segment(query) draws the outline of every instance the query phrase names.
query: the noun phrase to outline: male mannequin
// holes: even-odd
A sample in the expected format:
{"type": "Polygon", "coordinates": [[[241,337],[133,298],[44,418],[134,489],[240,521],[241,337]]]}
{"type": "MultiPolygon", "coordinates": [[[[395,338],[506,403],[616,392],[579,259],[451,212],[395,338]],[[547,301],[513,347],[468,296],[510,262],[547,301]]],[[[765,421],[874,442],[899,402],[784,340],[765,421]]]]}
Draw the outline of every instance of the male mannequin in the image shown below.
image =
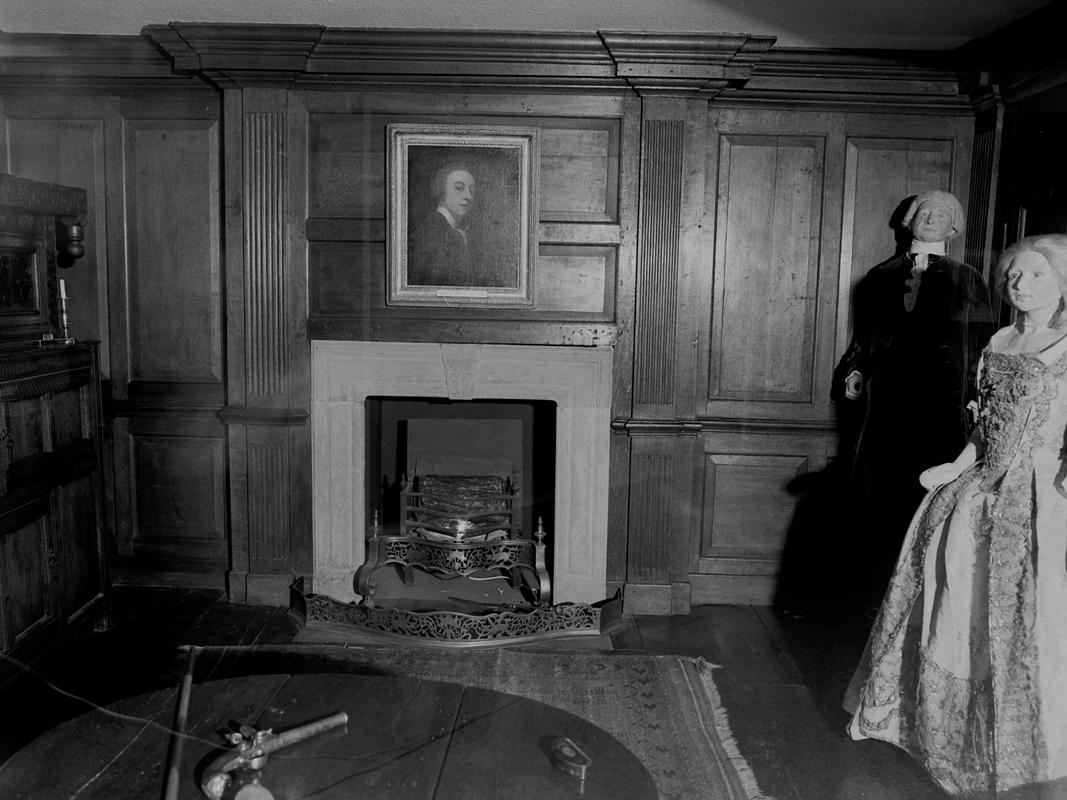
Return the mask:
{"type": "Polygon", "coordinates": [[[859,419],[852,455],[850,486],[865,528],[871,531],[882,562],[878,568],[884,573],[891,569],[907,526],[924,493],[917,477],[926,467],[952,460],[963,446],[972,426],[969,404],[975,396],[974,382],[978,359],[993,330],[988,290],[980,274],[972,267],[945,256],[947,241],[962,232],[965,216],[958,200],[946,191],[930,191],[916,196],[902,221],[913,237],[909,251],[873,267],[857,286],[854,302],[853,339],[836,372],[834,398],[843,406],[842,411],[859,419]]]}

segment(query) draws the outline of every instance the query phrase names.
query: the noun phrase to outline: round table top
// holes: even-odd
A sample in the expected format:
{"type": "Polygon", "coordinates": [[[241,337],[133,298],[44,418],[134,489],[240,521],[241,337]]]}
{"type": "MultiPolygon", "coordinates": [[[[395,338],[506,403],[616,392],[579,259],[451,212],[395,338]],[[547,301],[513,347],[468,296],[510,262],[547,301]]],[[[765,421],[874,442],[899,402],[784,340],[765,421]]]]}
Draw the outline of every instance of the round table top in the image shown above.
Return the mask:
{"type": "MultiPolygon", "coordinates": [[[[393,676],[325,672],[321,673],[252,675],[192,684],[173,800],[202,798],[201,781],[229,745],[223,737],[243,724],[280,734],[340,712],[347,713],[348,723],[273,752],[259,771],[236,771],[224,797],[245,800],[300,798],[360,800],[505,798],[512,800],[576,797],[637,800],[658,797],[652,778],[634,754],[610,734],[582,718],[540,702],[508,694],[449,683],[393,676]],[[590,758],[582,780],[559,765],[559,752],[567,750],[567,739],[590,758]]],[[[69,797],[77,793],[79,798],[162,797],[177,740],[168,730],[177,718],[179,691],[171,689],[128,698],[109,705],[108,709],[137,719],[120,719],[95,710],[59,725],[18,752],[0,768],[0,796],[7,798],[69,797]]]]}

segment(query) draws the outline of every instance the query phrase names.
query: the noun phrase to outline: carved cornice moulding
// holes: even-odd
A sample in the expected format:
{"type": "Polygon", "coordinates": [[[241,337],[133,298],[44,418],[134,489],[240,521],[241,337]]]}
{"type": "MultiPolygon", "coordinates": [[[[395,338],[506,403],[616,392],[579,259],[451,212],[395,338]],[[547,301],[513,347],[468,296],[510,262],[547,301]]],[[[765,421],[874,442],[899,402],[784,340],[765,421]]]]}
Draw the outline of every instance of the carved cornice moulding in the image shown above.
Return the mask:
{"type": "Polygon", "coordinates": [[[514,86],[644,93],[701,94],[744,83],[756,62],[773,43],[774,38],[739,35],[618,32],[578,33],[380,29],[332,29],[319,26],[226,25],[175,24],[146,27],[143,32],[174,60],[175,71],[199,74],[220,85],[340,85],[353,84],[458,85],[466,88],[514,86]]]}
{"type": "Polygon", "coordinates": [[[902,112],[928,113],[932,110],[954,113],[967,114],[973,111],[969,97],[961,90],[959,74],[950,53],[915,51],[869,51],[789,48],[771,51],[753,67],[751,78],[741,89],[724,93],[722,99],[748,103],[789,104],[847,106],[858,108],[896,106],[902,112]]]}
{"type": "Polygon", "coordinates": [[[44,88],[61,90],[108,91],[131,91],[165,88],[169,91],[186,90],[193,92],[213,91],[201,80],[175,73],[170,62],[153,43],[140,36],[67,35],[41,34],[8,34],[0,32],[0,84],[5,92],[39,92],[44,88]]]}
{"type": "Polygon", "coordinates": [[[601,30],[600,36],[616,66],[617,74],[626,79],[638,94],[654,93],[716,95],[726,87],[742,87],[751,76],[753,67],[767,52],[775,42],[775,37],[759,37],[742,34],[707,34],[639,33],[601,30]]]}
{"type": "Polygon", "coordinates": [[[215,86],[278,86],[299,88],[442,87],[476,90],[524,89],[685,96],[778,106],[790,104],[883,107],[966,114],[971,104],[956,72],[964,60],[959,52],[876,51],[773,48],[774,38],[742,34],[603,31],[583,33],[328,28],[316,25],[174,23],[145,27],[142,37],[0,34],[0,78],[8,91],[39,91],[45,84],[56,89],[206,91],[215,86]]]}

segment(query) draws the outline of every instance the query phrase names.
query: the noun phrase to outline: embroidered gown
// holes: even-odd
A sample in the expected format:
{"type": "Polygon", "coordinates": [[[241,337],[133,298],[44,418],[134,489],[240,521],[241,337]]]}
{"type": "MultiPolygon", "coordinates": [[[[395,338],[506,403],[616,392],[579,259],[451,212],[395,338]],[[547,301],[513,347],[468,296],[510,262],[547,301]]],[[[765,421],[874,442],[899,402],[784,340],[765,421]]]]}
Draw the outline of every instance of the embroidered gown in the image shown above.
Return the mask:
{"type": "Polygon", "coordinates": [[[913,519],[862,660],[846,696],[845,708],[854,713],[848,729],[853,738],[876,738],[898,745],[920,761],[947,792],[960,797],[1067,798],[1067,383],[1067,337],[1036,354],[1001,354],[993,351],[1002,332],[994,336],[983,357],[979,381],[984,458],[951,483],[928,494],[913,519]]]}

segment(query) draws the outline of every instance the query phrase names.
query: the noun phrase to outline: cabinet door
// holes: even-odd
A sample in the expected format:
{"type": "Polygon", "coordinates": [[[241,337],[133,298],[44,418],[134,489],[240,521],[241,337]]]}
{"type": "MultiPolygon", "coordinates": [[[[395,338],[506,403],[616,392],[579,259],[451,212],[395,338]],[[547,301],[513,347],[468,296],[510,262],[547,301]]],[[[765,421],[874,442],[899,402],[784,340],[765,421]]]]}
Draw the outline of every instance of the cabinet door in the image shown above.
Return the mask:
{"type": "Polygon", "coordinates": [[[54,490],[52,499],[56,533],[55,539],[57,611],[68,619],[78,617],[80,611],[102,594],[102,580],[100,572],[101,555],[99,551],[98,522],[99,512],[95,487],[98,476],[93,472],[54,490]]]}
{"type": "Polygon", "coordinates": [[[50,628],[56,621],[53,587],[53,575],[56,557],[50,546],[51,538],[49,509],[47,501],[39,501],[18,508],[0,518],[0,596],[2,603],[0,614],[0,647],[8,651],[50,628]]]}

